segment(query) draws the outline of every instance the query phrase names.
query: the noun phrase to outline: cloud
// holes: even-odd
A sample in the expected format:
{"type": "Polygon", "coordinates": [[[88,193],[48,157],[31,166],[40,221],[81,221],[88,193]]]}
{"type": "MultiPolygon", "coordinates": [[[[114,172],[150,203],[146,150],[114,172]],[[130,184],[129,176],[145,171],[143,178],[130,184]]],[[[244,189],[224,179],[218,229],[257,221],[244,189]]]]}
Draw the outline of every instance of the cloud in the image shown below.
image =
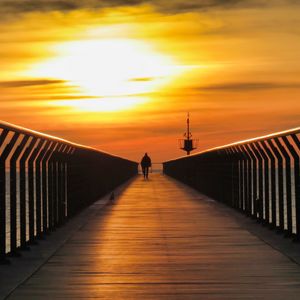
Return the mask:
{"type": "Polygon", "coordinates": [[[190,1],[180,0],[177,0],[173,1],[156,1],[156,7],[161,10],[168,12],[179,13],[189,12],[193,11],[206,10],[216,8],[225,9],[232,8],[238,6],[242,3],[248,2],[249,1],[235,0],[204,0],[196,1],[198,0],[190,1]]]}
{"type": "Polygon", "coordinates": [[[60,80],[56,80],[42,79],[39,79],[35,80],[20,80],[4,81],[0,81],[0,88],[14,88],[19,87],[36,86],[40,86],[57,84],[61,84],[65,82],[66,81],[60,80]]]}
{"type": "Polygon", "coordinates": [[[77,2],[78,1],[73,1],[47,0],[49,1],[41,0],[29,0],[25,1],[19,0],[9,0],[5,1],[1,1],[0,6],[1,10],[9,12],[22,12],[45,11],[63,11],[72,10],[76,9],[80,7],[77,2]]]}
{"type": "Polygon", "coordinates": [[[267,82],[244,82],[240,83],[231,83],[217,84],[199,87],[195,88],[198,90],[203,91],[207,90],[216,91],[228,91],[232,92],[257,90],[276,89],[299,89],[300,87],[300,83],[287,83],[267,82]]]}
{"type": "MultiPolygon", "coordinates": [[[[121,6],[127,6],[150,5],[161,11],[168,13],[178,13],[202,10],[214,9],[215,8],[225,9],[237,7],[253,7],[269,5],[268,1],[260,0],[188,0],[140,0],[84,0],[86,1],[78,0],[6,0],[0,2],[0,12],[10,14],[16,13],[37,12],[60,11],[66,12],[78,9],[97,9],[121,6]]],[[[272,3],[297,4],[297,1],[293,0],[276,0],[272,3]]]]}
{"type": "Polygon", "coordinates": [[[156,77],[136,77],[138,78],[133,78],[128,81],[139,82],[145,82],[152,81],[158,77],[154,78],[156,77]]]}
{"type": "Polygon", "coordinates": [[[24,12],[37,11],[67,11],[82,8],[93,9],[109,7],[120,6],[133,6],[143,4],[151,4],[159,8],[169,7],[170,9],[177,10],[186,10],[203,9],[211,7],[215,7],[219,6],[224,7],[228,7],[237,4],[244,1],[238,0],[196,0],[192,1],[178,0],[171,1],[159,0],[111,0],[107,1],[101,0],[88,0],[84,1],[78,0],[8,0],[2,1],[0,5],[3,10],[12,11],[24,12]]]}

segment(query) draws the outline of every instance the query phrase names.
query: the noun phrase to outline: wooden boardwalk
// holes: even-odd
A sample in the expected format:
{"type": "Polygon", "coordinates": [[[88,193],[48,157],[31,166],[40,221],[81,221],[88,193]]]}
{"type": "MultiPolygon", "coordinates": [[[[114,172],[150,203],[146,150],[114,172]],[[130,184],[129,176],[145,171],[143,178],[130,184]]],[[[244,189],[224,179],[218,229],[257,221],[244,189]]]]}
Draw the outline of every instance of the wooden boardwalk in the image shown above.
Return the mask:
{"type": "Polygon", "coordinates": [[[34,274],[25,282],[15,290],[10,299],[167,299],[300,299],[300,266],[295,263],[240,226],[229,210],[217,203],[210,201],[195,191],[163,175],[153,175],[148,182],[138,176],[123,192],[118,198],[115,204],[100,210],[75,234],[34,274]]]}

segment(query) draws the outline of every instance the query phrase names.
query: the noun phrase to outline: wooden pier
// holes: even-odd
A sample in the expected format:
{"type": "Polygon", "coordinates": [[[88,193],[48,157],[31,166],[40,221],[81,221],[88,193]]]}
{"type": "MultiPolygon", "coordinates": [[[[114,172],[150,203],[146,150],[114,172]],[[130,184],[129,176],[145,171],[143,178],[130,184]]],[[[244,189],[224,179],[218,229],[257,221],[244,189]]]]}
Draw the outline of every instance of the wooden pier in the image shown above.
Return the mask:
{"type": "Polygon", "coordinates": [[[95,213],[34,273],[13,291],[8,299],[168,299],[299,299],[300,291],[300,266],[284,254],[270,246],[263,240],[250,232],[242,226],[231,209],[211,200],[192,189],[164,175],[155,174],[147,181],[138,176],[115,198],[115,203],[104,207],[94,205],[95,213]]]}

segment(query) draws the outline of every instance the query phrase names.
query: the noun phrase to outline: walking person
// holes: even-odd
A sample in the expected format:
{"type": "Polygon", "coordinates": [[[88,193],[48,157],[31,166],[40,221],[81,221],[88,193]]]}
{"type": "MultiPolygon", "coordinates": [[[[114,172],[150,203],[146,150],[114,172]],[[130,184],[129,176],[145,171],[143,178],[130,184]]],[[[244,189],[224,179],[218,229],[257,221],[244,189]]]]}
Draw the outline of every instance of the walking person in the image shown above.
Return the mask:
{"type": "Polygon", "coordinates": [[[151,159],[148,155],[146,152],[141,161],[141,163],[142,170],[144,177],[144,179],[148,179],[149,168],[151,167],[151,159]]]}

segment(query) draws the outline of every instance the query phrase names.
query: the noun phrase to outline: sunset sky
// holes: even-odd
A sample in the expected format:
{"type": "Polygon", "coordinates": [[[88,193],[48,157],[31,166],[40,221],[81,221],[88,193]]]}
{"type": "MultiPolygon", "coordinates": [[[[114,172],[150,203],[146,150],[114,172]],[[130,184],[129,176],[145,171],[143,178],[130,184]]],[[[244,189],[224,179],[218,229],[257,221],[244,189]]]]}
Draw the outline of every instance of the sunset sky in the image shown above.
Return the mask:
{"type": "Polygon", "coordinates": [[[178,149],[178,139],[182,137],[185,130],[186,113],[190,112],[193,137],[198,138],[200,150],[240,140],[300,126],[300,0],[156,0],[150,1],[122,0],[0,0],[0,119],[12,123],[57,136],[138,161],[147,150],[155,163],[185,154],[178,149]]]}

